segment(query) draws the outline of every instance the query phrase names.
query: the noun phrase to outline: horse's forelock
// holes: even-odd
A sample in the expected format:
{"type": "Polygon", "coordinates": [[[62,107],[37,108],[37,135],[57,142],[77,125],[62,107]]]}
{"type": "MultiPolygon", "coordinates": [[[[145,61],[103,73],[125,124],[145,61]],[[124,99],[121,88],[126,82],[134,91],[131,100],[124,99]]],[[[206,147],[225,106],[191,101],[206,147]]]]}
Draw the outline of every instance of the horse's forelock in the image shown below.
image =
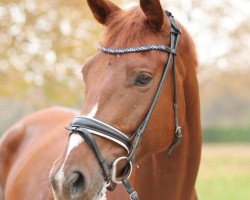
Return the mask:
{"type": "MultiPolygon", "coordinates": [[[[168,45],[170,30],[170,24],[167,18],[165,18],[165,22],[161,30],[156,30],[147,23],[147,19],[140,7],[137,6],[125,11],[121,10],[110,17],[106,25],[106,30],[100,43],[106,47],[115,48],[126,48],[134,46],[139,46],[151,44],[156,44],[157,42],[149,39],[151,35],[155,35],[155,38],[162,38],[161,43],[168,45]]],[[[178,50],[180,53],[180,57],[177,57],[177,59],[181,58],[185,65],[190,67],[197,68],[198,64],[196,53],[195,46],[189,34],[185,28],[180,24],[178,25],[181,27],[182,33],[180,38],[180,42],[178,50]]]]}
{"type": "MultiPolygon", "coordinates": [[[[146,17],[141,8],[137,6],[125,11],[122,10],[118,12],[111,16],[106,24],[106,30],[103,37],[101,41],[102,44],[105,44],[105,46],[119,48],[131,47],[131,45],[145,45],[145,39],[149,34],[153,34],[157,33],[147,22],[146,17]]],[[[160,32],[162,31],[157,31],[160,32]]]]}

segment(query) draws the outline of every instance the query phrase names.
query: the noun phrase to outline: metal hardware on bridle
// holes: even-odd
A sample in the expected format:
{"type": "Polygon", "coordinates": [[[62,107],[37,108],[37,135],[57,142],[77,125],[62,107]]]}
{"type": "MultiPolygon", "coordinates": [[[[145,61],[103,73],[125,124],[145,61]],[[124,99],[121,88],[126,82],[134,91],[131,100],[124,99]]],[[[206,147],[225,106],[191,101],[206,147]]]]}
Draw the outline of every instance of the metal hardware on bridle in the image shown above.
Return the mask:
{"type": "MultiPolygon", "coordinates": [[[[138,195],[129,182],[129,178],[132,172],[132,162],[134,162],[136,153],[152,113],[160,95],[167,75],[170,67],[172,65],[173,93],[174,126],[175,130],[174,138],[168,149],[167,156],[169,158],[174,148],[181,142],[182,136],[181,128],[179,125],[178,117],[177,96],[176,69],[175,62],[176,64],[176,54],[179,38],[181,32],[172,15],[170,12],[166,11],[166,15],[168,16],[171,25],[170,36],[170,45],[168,46],[161,44],[140,46],[120,49],[103,47],[99,44],[98,48],[102,51],[109,54],[121,54],[143,52],[153,50],[168,52],[169,54],[168,58],[163,71],[161,79],[150,107],[143,121],[131,138],[129,138],[119,130],[99,120],[83,116],[76,117],[66,129],[70,130],[73,133],[79,134],[88,144],[94,153],[101,167],[104,179],[107,183],[120,184],[122,183],[125,187],[129,195],[132,200],[139,200],[138,195]],[[92,136],[93,134],[110,140],[118,144],[127,150],[128,154],[127,156],[118,158],[113,162],[112,167],[105,161],[93,137],[92,136]],[[123,173],[124,178],[120,182],[117,178],[116,165],[122,160],[126,160],[127,162],[125,175],[123,173]]],[[[111,190],[114,188],[109,188],[107,189],[111,190]]]]}
{"type": "MultiPolygon", "coordinates": [[[[119,181],[117,178],[117,165],[120,161],[124,160],[127,161],[127,157],[124,156],[124,157],[117,158],[113,163],[112,166],[112,170],[111,179],[114,183],[118,184],[122,184],[122,181],[119,181]]],[[[129,179],[132,173],[132,163],[131,161],[127,162],[129,163],[128,167],[129,166],[128,172],[124,175],[127,176],[123,178],[128,179],[129,179]]]]}

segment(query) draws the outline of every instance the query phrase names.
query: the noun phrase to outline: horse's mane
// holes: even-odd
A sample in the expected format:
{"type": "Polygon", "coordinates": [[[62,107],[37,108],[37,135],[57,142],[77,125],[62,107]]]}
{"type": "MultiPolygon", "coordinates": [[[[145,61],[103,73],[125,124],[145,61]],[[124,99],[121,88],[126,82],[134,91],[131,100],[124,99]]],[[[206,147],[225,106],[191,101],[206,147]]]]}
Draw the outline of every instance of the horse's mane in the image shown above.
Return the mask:
{"type": "MultiPolygon", "coordinates": [[[[167,19],[166,18],[163,26],[160,32],[153,29],[147,22],[145,15],[140,7],[133,7],[125,12],[121,11],[114,12],[107,22],[106,30],[102,39],[101,42],[103,44],[107,47],[121,48],[125,48],[133,46],[137,46],[151,44],[156,44],[155,41],[150,41],[145,44],[145,40],[148,40],[149,37],[156,34],[165,40],[166,40],[166,45],[169,41],[169,37],[170,23],[168,22],[166,23],[167,19]],[[168,38],[167,40],[164,38],[168,38]],[[126,23],[123,22],[126,21],[126,23]]],[[[189,34],[183,26],[179,23],[178,23],[181,28],[182,32],[181,37],[179,44],[179,49],[181,57],[187,62],[189,66],[192,65],[195,69],[198,65],[198,62],[196,54],[195,46],[189,34]]]]}
{"type": "Polygon", "coordinates": [[[190,35],[186,29],[180,24],[179,25],[180,27],[182,32],[180,41],[179,42],[179,47],[180,57],[187,63],[188,67],[194,67],[195,70],[197,70],[199,64],[197,54],[195,45],[190,35]]]}

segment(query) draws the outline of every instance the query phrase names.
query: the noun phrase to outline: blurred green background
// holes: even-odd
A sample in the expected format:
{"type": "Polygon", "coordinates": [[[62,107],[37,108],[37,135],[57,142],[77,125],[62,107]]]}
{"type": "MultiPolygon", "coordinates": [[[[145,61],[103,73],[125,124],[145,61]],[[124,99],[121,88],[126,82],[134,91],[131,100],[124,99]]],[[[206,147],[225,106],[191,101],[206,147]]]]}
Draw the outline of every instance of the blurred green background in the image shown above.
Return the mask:
{"type": "MultiPolygon", "coordinates": [[[[250,14],[249,10],[250,4],[249,0],[184,0],[162,0],[162,5],[173,13],[176,18],[184,24],[191,34],[196,44],[200,62],[200,67],[198,73],[200,88],[202,116],[202,124],[204,131],[204,144],[201,168],[197,184],[198,191],[201,200],[231,200],[245,200],[250,199],[250,84],[250,14]]],[[[68,1],[64,0],[15,0],[11,1],[5,0],[0,0],[0,107],[1,111],[0,118],[0,134],[18,120],[29,113],[54,105],[60,105],[80,109],[83,103],[83,98],[84,87],[81,75],[81,68],[86,58],[94,53],[103,27],[94,21],[85,1],[75,0],[68,1]]],[[[124,8],[136,5],[138,1],[116,0],[119,5],[124,8]]]]}

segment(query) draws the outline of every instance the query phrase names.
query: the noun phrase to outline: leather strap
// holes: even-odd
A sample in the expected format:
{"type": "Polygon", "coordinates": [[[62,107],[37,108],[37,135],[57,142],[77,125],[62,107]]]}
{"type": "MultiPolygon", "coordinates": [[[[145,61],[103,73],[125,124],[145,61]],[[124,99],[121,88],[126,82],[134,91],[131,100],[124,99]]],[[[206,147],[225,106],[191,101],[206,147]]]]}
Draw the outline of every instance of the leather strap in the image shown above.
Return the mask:
{"type": "Polygon", "coordinates": [[[70,125],[72,127],[77,127],[79,131],[79,128],[89,129],[90,130],[99,132],[107,136],[115,139],[121,142],[126,145],[127,149],[130,149],[131,147],[131,142],[129,138],[124,134],[118,130],[111,126],[96,119],[90,118],[83,116],[76,116],[72,121],[70,125]]]}
{"type": "MultiPolygon", "coordinates": [[[[182,139],[182,130],[180,126],[179,127],[178,112],[177,91],[176,74],[176,56],[177,55],[173,54],[172,68],[173,90],[173,103],[174,115],[175,133],[174,138],[171,144],[168,149],[167,156],[169,159],[174,149],[181,141],[182,139]]],[[[179,36],[181,33],[181,32],[172,15],[171,12],[166,11],[166,13],[170,20],[171,25],[171,29],[170,38],[171,46],[175,46],[176,51],[177,50],[179,38],[179,36]]]]}
{"type": "MultiPolygon", "coordinates": [[[[178,133],[180,133],[181,129],[179,128],[178,121],[178,117],[177,96],[176,81],[175,64],[176,60],[175,59],[176,54],[169,52],[169,55],[166,63],[164,69],[161,79],[153,100],[148,112],[143,121],[135,133],[133,137],[132,150],[129,155],[128,158],[129,161],[134,161],[136,152],[138,148],[146,128],[149,120],[160,95],[167,75],[171,64],[172,63],[173,76],[174,94],[174,103],[173,101],[174,107],[174,112],[175,130],[178,130],[178,133]]],[[[170,48],[174,50],[176,53],[178,45],[179,37],[179,36],[181,32],[172,15],[170,12],[166,11],[166,14],[170,20],[171,25],[170,36],[170,48]]],[[[182,134],[176,134],[175,133],[174,140],[170,146],[169,149],[168,154],[168,158],[172,152],[174,147],[181,141],[182,134]]]]}
{"type": "Polygon", "coordinates": [[[129,195],[131,200],[139,200],[138,194],[137,193],[131,185],[129,181],[129,179],[125,178],[127,179],[123,179],[122,182],[125,188],[129,195]]]}

